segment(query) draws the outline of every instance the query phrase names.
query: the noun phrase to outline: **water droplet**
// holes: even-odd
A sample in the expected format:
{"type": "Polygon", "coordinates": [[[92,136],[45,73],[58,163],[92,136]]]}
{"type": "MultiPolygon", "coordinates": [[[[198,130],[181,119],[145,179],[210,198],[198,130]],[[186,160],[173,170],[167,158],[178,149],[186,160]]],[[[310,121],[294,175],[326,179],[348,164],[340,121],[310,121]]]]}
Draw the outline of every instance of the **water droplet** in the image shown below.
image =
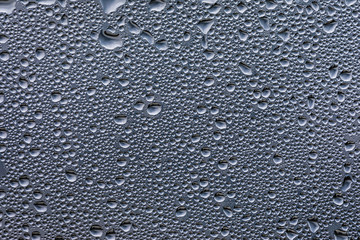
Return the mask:
{"type": "Polygon", "coordinates": [[[342,184],[341,191],[346,192],[351,188],[352,182],[352,178],[350,176],[346,176],[344,179],[342,184]]]}
{"type": "Polygon", "coordinates": [[[152,103],[148,105],[147,109],[147,113],[150,115],[154,116],[160,113],[162,109],[162,105],[159,103],[152,103]]]}
{"type": "Polygon", "coordinates": [[[53,102],[57,102],[61,101],[62,97],[61,93],[59,92],[53,92],[51,95],[51,99],[53,102]]]}
{"type": "Polygon", "coordinates": [[[356,0],[345,0],[346,7],[347,5],[348,7],[353,5],[358,1],[356,0]]]}
{"type": "Polygon", "coordinates": [[[349,82],[347,81],[351,81],[352,77],[352,73],[348,71],[342,71],[339,76],[340,76],[340,78],[344,81],[349,82]]]}
{"type": "Polygon", "coordinates": [[[45,56],[46,53],[44,49],[40,48],[36,49],[35,54],[35,56],[38,60],[42,60],[45,56]]]}
{"type": "Polygon", "coordinates": [[[71,170],[66,170],[65,173],[66,179],[70,182],[76,182],[77,178],[77,173],[76,175],[75,171],[71,170]]]}
{"type": "Polygon", "coordinates": [[[131,21],[129,21],[127,25],[128,31],[133,34],[139,34],[141,33],[141,29],[135,22],[131,21]]]}
{"type": "Polygon", "coordinates": [[[176,217],[180,218],[185,217],[187,213],[187,209],[183,206],[181,206],[177,208],[176,211],[176,217]]]}
{"type": "Polygon", "coordinates": [[[41,149],[39,148],[31,148],[29,152],[32,157],[36,157],[40,155],[41,151],[41,149]]]}
{"type": "Polygon", "coordinates": [[[163,0],[150,0],[149,5],[149,10],[152,11],[159,12],[163,10],[166,6],[166,2],[163,0]]]}
{"type": "Polygon", "coordinates": [[[125,115],[116,115],[114,118],[115,123],[121,125],[123,125],[127,123],[127,116],[125,115]]]}
{"type": "Polygon", "coordinates": [[[247,76],[251,76],[252,74],[252,70],[250,66],[244,63],[241,63],[240,61],[239,66],[239,67],[242,73],[247,76]]]}
{"type": "Polygon", "coordinates": [[[337,77],[338,73],[338,66],[336,65],[332,65],[329,69],[329,75],[331,79],[335,79],[337,77]]]}
{"type": "Polygon", "coordinates": [[[324,24],[323,27],[324,32],[330,34],[328,33],[333,33],[335,30],[338,24],[335,20],[331,20],[333,21],[330,21],[324,24]]]}
{"type": "Polygon", "coordinates": [[[122,47],[123,43],[123,40],[120,34],[112,31],[108,29],[108,30],[101,30],[98,36],[99,43],[106,49],[113,50],[122,47]]]}
{"type": "Polygon", "coordinates": [[[155,43],[155,47],[160,50],[163,51],[167,50],[168,48],[168,44],[166,40],[165,39],[161,39],[163,40],[160,40],[155,43]]]}
{"type": "Polygon", "coordinates": [[[200,29],[203,34],[207,34],[210,30],[213,24],[214,24],[214,20],[208,19],[204,19],[206,20],[202,20],[198,22],[197,27],[200,29]]]}
{"type": "Polygon", "coordinates": [[[270,22],[268,18],[266,17],[260,17],[259,20],[260,24],[265,31],[271,30],[270,29],[270,22]]]}
{"type": "Polygon", "coordinates": [[[43,201],[36,201],[38,202],[34,202],[34,207],[36,211],[40,213],[44,213],[47,212],[48,208],[46,203],[43,201]]]}
{"type": "MultiPolygon", "coordinates": [[[[9,39],[6,35],[2,34],[0,34],[0,44],[5,44],[9,39]]],[[[1,4],[0,6],[1,8],[1,4]]]]}
{"type": "Polygon", "coordinates": [[[340,194],[335,194],[333,198],[333,202],[337,205],[339,206],[343,205],[344,201],[342,195],[340,194]]]}
{"type": "Polygon", "coordinates": [[[140,35],[141,37],[149,43],[152,44],[154,44],[154,39],[152,35],[149,31],[143,30],[140,35]]]}
{"type": "Polygon", "coordinates": [[[123,221],[120,225],[120,229],[125,232],[129,232],[130,231],[132,227],[132,223],[128,220],[123,221]]]}
{"type": "Polygon", "coordinates": [[[319,229],[320,228],[318,222],[316,218],[311,218],[309,219],[308,220],[308,225],[310,229],[310,230],[312,233],[316,233],[319,229]]]}
{"type": "Polygon", "coordinates": [[[99,225],[92,225],[90,229],[90,233],[93,237],[97,237],[98,238],[102,237],[102,236],[104,232],[103,233],[103,228],[99,225]]]}
{"type": "Polygon", "coordinates": [[[245,13],[245,11],[249,8],[244,4],[246,3],[240,2],[237,6],[237,10],[241,13],[245,13]]]}
{"type": "Polygon", "coordinates": [[[7,14],[11,14],[12,13],[16,6],[16,0],[3,0],[1,1],[0,2],[0,13],[2,12],[7,14]]]}
{"type": "Polygon", "coordinates": [[[100,0],[101,6],[102,6],[105,13],[108,14],[109,14],[116,11],[117,9],[118,8],[126,3],[126,0],[100,0]]]}
{"type": "Polygon", "coordinates": [[[351,141],[347,141],[345,144],[345,151],[350,152],[348,151],[353,151],[354,150],[356,145],[355,144],[355,143],[351,141]]]}

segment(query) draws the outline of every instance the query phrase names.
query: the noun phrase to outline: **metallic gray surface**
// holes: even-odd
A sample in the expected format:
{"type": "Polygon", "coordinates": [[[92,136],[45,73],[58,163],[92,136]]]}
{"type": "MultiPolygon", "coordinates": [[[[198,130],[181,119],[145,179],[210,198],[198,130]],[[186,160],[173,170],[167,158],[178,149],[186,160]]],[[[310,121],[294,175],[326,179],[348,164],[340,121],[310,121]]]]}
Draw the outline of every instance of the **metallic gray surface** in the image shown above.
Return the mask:
{"type": "Polygon", "coordinates": [[[7,0],[0,3],[0,239],[109,239],[358,239],[359,235],[359,133],[359,2],[355,0],[327,1],[263,0],[228,1],[224,0],[181,1],[161,0],[101,0],[97,1],[51,0],[7,0]]]}

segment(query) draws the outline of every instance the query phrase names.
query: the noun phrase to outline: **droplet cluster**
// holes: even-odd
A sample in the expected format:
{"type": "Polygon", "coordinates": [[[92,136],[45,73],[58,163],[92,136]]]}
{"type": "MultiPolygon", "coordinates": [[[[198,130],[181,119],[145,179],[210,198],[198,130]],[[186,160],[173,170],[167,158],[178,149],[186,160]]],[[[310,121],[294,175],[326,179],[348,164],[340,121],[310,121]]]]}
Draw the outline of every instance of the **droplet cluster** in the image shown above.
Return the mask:
{"type": "Polygon", "coordinates": [[[355,0],[120,0],[4,0],[0,2],[0,239],[8,240],[159,239],[327,239],[346,240],[357,239],[360,231],[360,189],[357,183],[360,172],[360,80],[360,26],[359,21],[360,1],[355,0]]]}

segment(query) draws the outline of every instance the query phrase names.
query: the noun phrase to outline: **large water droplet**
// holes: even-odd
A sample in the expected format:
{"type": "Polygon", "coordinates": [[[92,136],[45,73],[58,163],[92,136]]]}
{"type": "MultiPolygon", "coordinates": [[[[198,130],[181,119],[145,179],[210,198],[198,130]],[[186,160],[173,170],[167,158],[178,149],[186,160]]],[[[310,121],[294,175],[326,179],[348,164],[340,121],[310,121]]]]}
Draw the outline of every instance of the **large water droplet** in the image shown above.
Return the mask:
{"type": "Polygon", "coordinates": [[[118,8],[126,3],[126,0],[100,0],[101,5],[103,8],[104,12],[108,14],[112,12],[115,12],[117,9],[118,8]]]}
{"type": "Polygon", "coordinates": [[[98,38],[100,44],[105,48],[111,50],[122,47],[123,43],[123,40],[120,34],[118,33],[113,32],[109,30],[103,30],[101,31],[100,32],[98,38]]]}
{"type": "Polygon", "coordinates": [[[248,76],[252,75],[252,70],[250,66],[244,63],[241,63],[240,61],[239,66],[239,67],[241,71],[243,74],[248,76]]]}
{"type": "Polygon", "coordinates": [[[159,103],[152,103],[148,105],[147,109],[147,113],[150,115],[154,116],[160,113],[162,109],[162,105],[159,103]]]}
{"type": "Polygon", "coordinates": [[[177,208],[176,211],[176,217],[180,218],[185,217],[187,213],[187,209],[185,207],[181,206],[177,208]]]}
{"type": "Polygon", "coordinates": [[[201,31],[203,34],[207,34],[210,30],[213,24],[214,24],[214,20],[208,19],[204,19],[206,20],[201,20],[197,25],[197,26],[201,31]]]}
{"type": "Polygon", "coordinates": [[[12,13],[16,6],[16,0],[1,0],[0,3],[0,12],[2,12],[8,14],[12,13]]]}
{"type": "Polygon", "coordinates": [[[103,233],[103,228],[99,225],[92,225],[90,229],[90,233],[93,237],[97,237],[98,238],[102,237],[103,233]]]}
{"type": "Polygon", "coordinates": [[[323,26],[323,30],[327,33],[333,33],[335,30],[338,24],[335,20],[331,20],[333,21],[330,21],[324,24],[323,26]]]}
{"type": "Polygon", "coordinates": [[[150,0],[149,5],[149,10],[152,11],[160,12],[161,11],[166,7],[166,2],[163,0],[150,0]]]}

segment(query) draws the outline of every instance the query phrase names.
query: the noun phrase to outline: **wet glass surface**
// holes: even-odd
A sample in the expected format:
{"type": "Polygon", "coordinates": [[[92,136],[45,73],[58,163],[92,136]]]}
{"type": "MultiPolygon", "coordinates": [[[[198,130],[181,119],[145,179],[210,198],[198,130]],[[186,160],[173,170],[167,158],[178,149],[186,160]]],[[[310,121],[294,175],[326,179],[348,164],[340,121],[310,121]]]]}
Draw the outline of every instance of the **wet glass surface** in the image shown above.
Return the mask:
{"type": "Polygon", "coordinates": [[[323,239],[350,240],[359,238],[359,189],[357,183],[360,162],[359,73],[359,16],[360,4],[358,0],[322,1],[298,0],[178,0],[1,0],[0,5],[0,240],[114,239],[323,239]]]}

